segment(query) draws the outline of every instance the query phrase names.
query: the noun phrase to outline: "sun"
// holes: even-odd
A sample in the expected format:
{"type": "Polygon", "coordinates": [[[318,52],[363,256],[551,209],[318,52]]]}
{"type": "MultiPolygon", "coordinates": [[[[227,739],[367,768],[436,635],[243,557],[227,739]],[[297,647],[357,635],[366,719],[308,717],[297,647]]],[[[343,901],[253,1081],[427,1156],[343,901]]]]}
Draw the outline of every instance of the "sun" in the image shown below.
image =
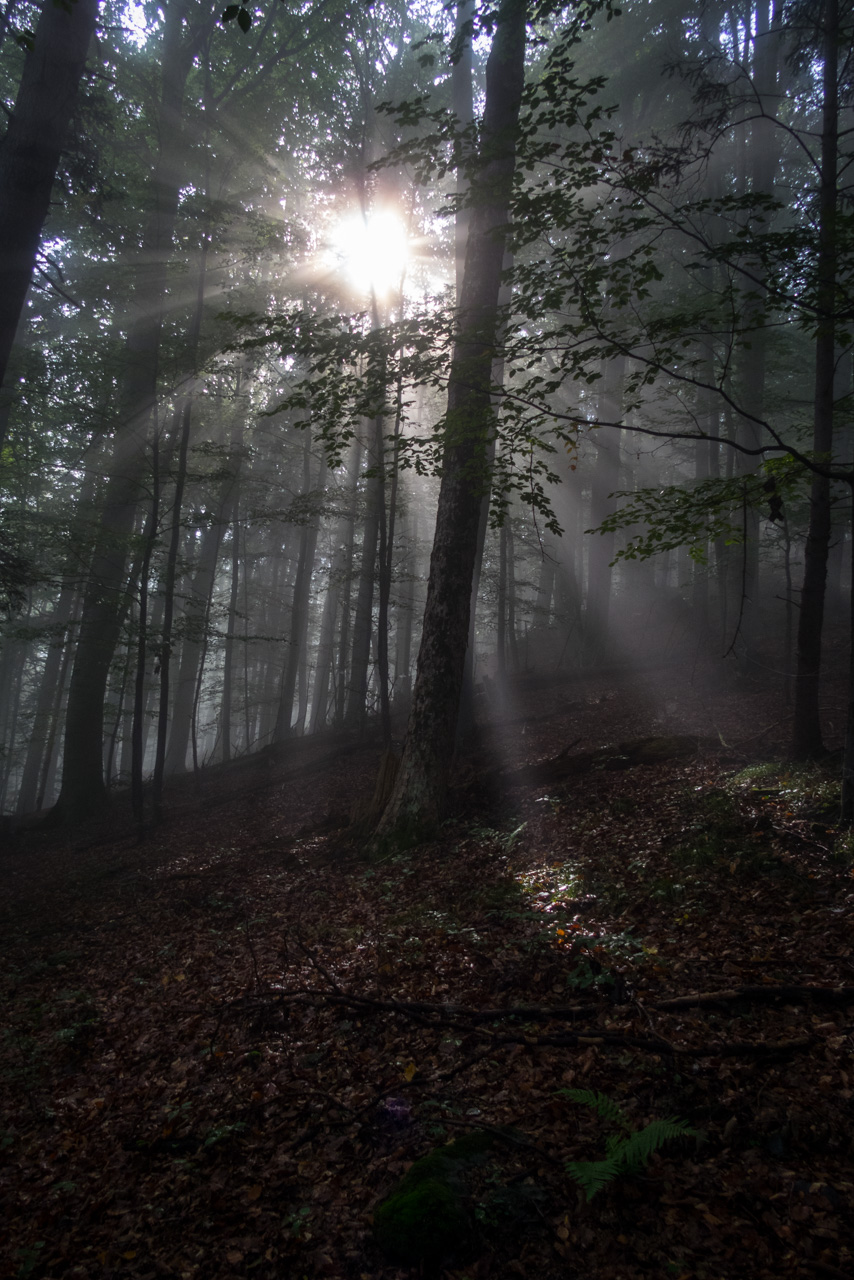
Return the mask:
{"type": "Polygon", "coordinates": [[[378,299],[385,299],[400,289],[410,256],[406,228],[400,217],[393,210],[377,210],[365,216],[359,214],[351,215],[337,224],[331,235],[331,248],[336,261],[343,270],[351,287],[363,295],[373,292],[378,299]]]}

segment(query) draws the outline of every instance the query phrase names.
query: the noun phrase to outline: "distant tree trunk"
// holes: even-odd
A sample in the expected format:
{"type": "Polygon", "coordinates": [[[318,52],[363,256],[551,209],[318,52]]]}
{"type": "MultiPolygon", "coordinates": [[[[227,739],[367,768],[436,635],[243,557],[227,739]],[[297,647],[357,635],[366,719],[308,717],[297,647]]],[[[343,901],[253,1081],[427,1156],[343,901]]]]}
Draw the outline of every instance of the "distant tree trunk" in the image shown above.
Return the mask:
{"type": "MultiPolygon", "coordinates": [[[[373,604],[375,589],[378,539],[380,524],[380,508],[385,500],[382,474],[375,474],[366,481],[366,512],[363,527],[363,536],[357,596],[352,631],[352,650],[346,720],[347,726],[363,730],[366,718],[368,681],[373,625],[373,604]]],[[[374,445],[369,455],[371,468],[379,468],[381,461],[376,450],[377,433],[375,428],[374,445]]],[[[380,440],[382,429],[380,425],[379,434],[380,440]]]]}
{"type": "Polygon", "coordinates": [[[27,747],[17,802],[17,813],[22,814],[35,810],[45,754],[48,750],[48,740],[53,740],[56,732],[55,715],[55,699],[61,669],[68,660],[68,654],[72,644],[70,626],[76,598],[76,588],[67,578],[63,583],[51,623],[54,633],[49,640],[43,673],[39,685],[32,727],[27,747]]]}
{"type": "MultiPolygon", "coordinates": [[[[97,0],[77,0],[67,6],[44,0],[31,51],[27,53],[13,112],[0,145],[0,354],[0,388],[4,382],[8,361],[36,264],[38,250],[59,162],[75,107],[88,51],[95,29],[98,7],[97,0]]],[[[4,433],[0,428],[0,449],[4,442],[4,433]]]]}
{"type": "MultiPolygon", "coordinates": [[[[614,532],[593,536],[589,549],[585,626],[587,649],[600,660],[605,660],[609,637],[608,633],[615,538],[614,532]]],[[[591,485],[591,524],[597,528],[615,506],[609,496],[619,487],[621,432],[616,426],[602,426],[597,430],[595,439],[596,453],[591,485]]],[[[619,422],[621,418],[625,367],[625,357],[619,356],[605,363],[600,384],[598,418],[605,423],[619,422]]]]}
{"type": "Polygon", "coordinates": [[[152,444],[152,499],[145,532],[139,591],[139,625],[137,646],[132,737],[131,786],[132,812],[137,826],[141,828],[144,820],[143,771],[144,739],[143,722],[144,718],[148,631],[149,627],[148,604],[148,586],[154,545],[158,534],[160,495],[159,433],[155,427],[152,444]]]}
{"type": "Polygon", "coordinates": [[[235,642],[238,617],[238,606],[240,574],[240,508],[239,479],[234,487],[232,515],[231,575],[227,632],[224,655],[223,686],[220,718],[222,738],[222,759],[225,764],[231,761],[232,751],[233,690],[235,642]]]}
{"type": "Polygon", "coordinates": [[[213,512],[213,518],[203,533],[198,558],[189,588],[185,619],[191,624],[183,641],[171,717],[171,728],[166,749],[164,769],[167,775],[181,774],[185,770],[192,714],[203,647],[206,643],[206,631],[223,529],[230,521],[239,464],[236,460],[231,472],[224,477],[213,512]]]}
{"type": "Polygon", "coordinates": [[[499,531],[499,559],[497,593],[496,632],[496,650],[497,674],[502,685],[506,676],[507,656],[506,628],[507,616],[507,523],[505,519],[499,531]]]}
{"type": "Polygon", "coordinates": [[[524,81],[526,7],[522,0],[505,0],[500,9],[486,72],[486,100],[481,135],[480,165],[472,181],[472,214],[462,292],[449,381],[441,487],[412,711],[403,755],[395,787],[378,829],[380,833],[409,836],[438,822],[441,813],[454,746],[469,625],[470,602],[481,500],[486,488],[486,446],[493,429],[491,378],[498,324],[498,300],[515,160],[515,141],[524,81]]]}
{"type": "MultiPolygon", "coordinates": [[[[157,739],[152,790],[152,799],[155,821],[161,818],[162,795],[168,730],[174,608],[184,491],[185,487],[192,415],[192,399],[194,384],[185,392],[180,417],[180,431],[171,528],[164,583],[164,613],[160,665],[160,695],[157,722],[157,739]]],[[[190,327],[189,346],[192,353],[193,373],[198,373],[198,349],[203,315],[206,287],[207,263],[210,240],[206,230],[203,239],[200,256],[195,309],[190,327]]],[[[209,174],[204,187],[209,187],[209,174]]]]}
{"type": "MultiPolygon", "coordinates": [[[[318,535],[319,515],[317,520],[305,521],[300,532],[298,562],[294,583],[287,643],[287,651],[273,741],[281,744],[290,734],[300,661],[304,654],[308,632],[310,591],[318,535]]],[[[312,490],[311,473],[311,431],[306,427],[303,457],[303,477],[302,496],[307,499],[312,490]]],[[[325,481],[325,455],[322,454],[316,487],[322,492],[325,481]]]]}
{"type": "Polygon", "coordinates": [[[516,592],[515,557],[515,542],[512,524],[508,513],[506,521],[507,577],[507,637],[511,668],[515,675],[520,671],[520,659],[518,647],[518,640],[516,614],[517,597],[516,592]]]}
{"type": "Polygon", "coordinates": [[[354,455],[351,469],[352,491],[344,545],[341,590],[341,626],[339,639],[335,697],[334,723],[340,728],[345,723],[348,666],[347,662],[350,649],[350,621],[353,572],[355,521],[359,474],[361,466],[361,444],[357,438],[354,442],[354,455]]]}
{"type": "Polygon", "coordinates": [[[14,750],[23,681],[23,675],[28,649],[27,643],[23,638],[7,639],[3,647],[0,662],[0,706],[3,710],[2,739],[7,748],[0,756],[0,812],[5,808],[7,793],[15,760],[14,750]]]}
{"type": "Polygon", "coordinates": [[[414,582],[417,536],[417,519],[413,516],[408,522],[410,539],[413,549],[406,561],[407,569],[404,580],[398,592],[398,599],[396,607],[397,621],[395,640],[394,710],[409,713],[411,702],[411,652],[414,604],[414,582]]]}
{"type": "Polygon", "coordinates": [[[342,582],[349,571],[352,554],[354,507],[361,448],[355,440],[352,445],[348,467],[349,481],[346,499],[346,511],[338,520],[334,531],[328,583],[321,617],[314,685],[312,692],[309,732],[316,733],[326,725],[329,706],[330,689],[333,679],[335,632],[342,582]]]}
{"type": "MultiPolygon", "coordinates": [[[[838,177],[838,83],[839,17],[838,0],[825,0],[822,12],[823,28],[822,124],[818,221],[817,287],[813,451],[815,458],[829,460],[832,451],[836,336],[835,312],[836,304],[838,177]]],[[[829,479],[814,472],[812,481],[809,528],[805,549],[804,574],[799,613],[796,693],[792,750],[796,758],[809,758],[822,754],[823,744],[819,703],[819,687],[828,548],[831,530],[831,496],[829,479]]]]}

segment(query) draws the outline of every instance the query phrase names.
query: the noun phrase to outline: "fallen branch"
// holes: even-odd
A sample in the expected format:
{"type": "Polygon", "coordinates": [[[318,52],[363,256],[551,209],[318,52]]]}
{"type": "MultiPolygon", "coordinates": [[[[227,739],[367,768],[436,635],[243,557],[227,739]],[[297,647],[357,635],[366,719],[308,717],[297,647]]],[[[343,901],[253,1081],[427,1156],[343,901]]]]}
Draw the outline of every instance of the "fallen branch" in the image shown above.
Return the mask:
{"type": "Polygon", "coordinates": [[[848,986],[830,987],[787,985],[772,986],[766,985],[748,985],[737,988],[716,992],[698,993],[650,1003],[648,1007],[661,1011],[711,1006],[744,1000],[753,1003],[772,1003],[778,1000],[790,1003],[806,1004],[812,1001],[817,1003],[845,1005],[854,1003],[854,987],[848,986]]]}

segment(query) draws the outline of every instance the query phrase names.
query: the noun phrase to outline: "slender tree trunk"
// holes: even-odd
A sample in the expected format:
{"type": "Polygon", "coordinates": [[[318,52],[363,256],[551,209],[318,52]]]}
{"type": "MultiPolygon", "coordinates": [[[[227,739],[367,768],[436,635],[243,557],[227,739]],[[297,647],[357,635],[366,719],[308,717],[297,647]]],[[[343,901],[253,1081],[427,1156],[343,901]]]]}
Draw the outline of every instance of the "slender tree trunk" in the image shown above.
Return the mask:
{"type": "Polygon", "coordinates": [[[175,689],[170,731],[164,759],[164,771],[171,776],[185,771],[192,713],[202,649],[206,641],[206,629],[223,529],[230,521],[241,461],[239,455],[232,451],[232,468],[223,478],[215,505],[214,518],[204,531],[198,558],[189,591],[186,614],[192,628],[184,638],[175,689]]]}
{"type": "Polygon", "coordinates": [[[506,675],[507,657],[506,625],[507,619],[507,520],[506,517],[499,531],[499,559],[497,593],[496,638],[496,650],[497,672],[502,691],[506,675]]]}
{"type": "MultiPolygon", "coordinates": [[[[75,0],[74,4],[60,5],[51,0],[44,0],[31,51],[27,53],[13,112],[0,146],[0,388],[4,381],[9,357],[36,264],[39,245],[59,162],[73,115],[98,12],[97,0],[75,0]]],[[[0,433],[0,449],[5,441],[0,433]]]]}
{"type": "Polygon", "coordinates": [[[481,500],[488,481],[486,474],[487,443],[493,430],[491,379],[498,325],[498,300],[515,160],[515,142],[524,81],[526,6],[519,0],[505,0],[500,9],[486,72],[486,101],[482,128],[480,165],[472,184],[472,213],[458,323],[450,372],[441,486],[412,712],[396,786],[379,826],[380,833],[410,836],[440,819],[454,746],[469,625],[470,602],[481,500]]]}
{"type": "MultiPolygon", "coordinates": [[[[604,661],[608,643],[608,629],[613,571],[611,565],[614,556],[615,534],[607,533],[592,537],[589,547],[585,627],[588,650],[604,661]]],[[[620,428],[605,426],[599,428],[595,438],[596,453],[591,486],[591,520],[593,527],[598,527],[614,507],[610,495],[619,487],[621,434],[620,428]]],[[[603,371],[599,395],[598,418],[605,423],[616,423],[621,419],[625,358],[621,356],[607,362],[603,371]]]]}
{"type": "Polygon", "coordinates": [[[507,570],[507,638],[511,668],[514,674],[518,674],[520,670],[520,659],[518,647],[518,640],[516,616],[516,606],[517,602],[515,568],[515,542],[512,524],[508,513],[506,524],[507,570]]]}
{"type": "Polygon", "coordinates": [[[235,484],[232,513],[232,538],[231,575],[227,632],[224,656],[223,685],[221,708],[222,756],[223,763],[231,762],[232,754],[233,684],[235,643],[237,623],[240,573],[240,500],[238,479],[235,484]]]}
{"type": "Polygon", "coordinates": [[[153,549],[158,534],[160,486],[159,436],[155,427],[152,445],[152,498],[144,538],[144,544],[139,593],[139,628],[137,646],[132,737],[131,781],[132,812],[138,827],[142,828],[144,817],[143,772],[144,737],[143,726],[145,706],[145,698],[148,632],[149,627],[148,606],[148,587],[153,549]]]}
{"type": "MultiPolygon", "coordinates": [[[[366,481],[366,507],[358,587],[352,633],[352,649],[346,719],[347,726],[363,730],[365,721],[372,634],[373,630],[373,604],[375,589],[378,539],[380,523],[380,506],[385,501],[382,474],[375,474],[366,481]]],[[[376,431],[374,445],[369,456],[371,468],[378,468],[381,460],[376,454],[376,431]]]]}
{"type": "Polygon", "coordinates": [[[417,519],[413,516],[408,522],[412,550],[407,556],[404,582],[399,590],[396,611],[397,615],[394,690],[394,708],[396,712],[404,710],[408,716],[411,704],[411,653],[414,607],[414,580],[416,567],[417,533],[417,519]]]}
{"type": "MultiPolygon", "coordinates": [[[[300,533],[299,554],[292,599],[287,653],[273,742],[281,743],[290,735],[295,695],[300,662],[307,642],[311,580],[314,567],[319,517],[317,521],[305,522],[300,533]]],[[[306,427],[305,433],[302,495],[307,498],[311,492],[311,431],[306,427]]],[[[322,493],[325,482],[325,455],[322,455],[317,480],[318,490],[322,493]]]]}
{"type": "Polygon", "coordinates": [[[17,813],[22,814],[35,810],[45,753],[48,749],[47,740],[55,736],[56,728],[54,714],[56,693],[60,672],[67,659],[72,643],[70,625],[76,599],[76,589],[67,578],[62,585],[51,626],[59,634],[53,634],[49,642],[43,673],[40,681],[33,722],[26,753],[17,803],[17,813]]]}
{"type": "Polygon", "coordinates": [[[315,676],[312,698],[309,731],[316,734],[326,723],[328,713],[330,685],[334,688],[333,679],[335,629],[342,584],[346,574],[350,572],[352,550],[355,498],[360,458],[359,442],[353,441],[348,465],[349,481],[346,500],[346,512],[338,520],[333,537],[333,547],[328,582],[321,619],[315,676]]]}

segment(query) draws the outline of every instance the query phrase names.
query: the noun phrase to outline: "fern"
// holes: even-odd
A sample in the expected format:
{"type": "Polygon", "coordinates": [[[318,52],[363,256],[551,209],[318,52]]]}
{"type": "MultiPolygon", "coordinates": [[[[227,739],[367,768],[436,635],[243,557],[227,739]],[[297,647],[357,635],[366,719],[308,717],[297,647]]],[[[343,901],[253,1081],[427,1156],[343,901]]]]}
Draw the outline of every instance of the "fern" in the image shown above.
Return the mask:
{"type": "Polygon", "coordinates": [[[564,1096],[593,1110],[605,1121],[628,1131],[632,1128],[627,1117],[618,1104],[601,1092],[594,1092],[590,1090],[570,1089],[565,1089],[560,1091],[564,1096]]]}
{"type": "Polygon", "coordinates": [[[674,1118],[653,1120],[642,1129],[632,1131],[624,1112],[618,1105],[601,1093],[584,1090],[562,1090],[563,1094],[595,1111],[604,1121],[628,1131],[626,1135],[618,1134],[606,1138],[606,1155],[604,1161],[568,1161],[566,1167],[568,1173],[584,1192],[588,1202],[603,1188],[622,1175],[636,1173],[647,1164],[651,1156],[667,1142],[678,1138],[699,1137],[699,1133],[685,1121],[674,1118]]]}

